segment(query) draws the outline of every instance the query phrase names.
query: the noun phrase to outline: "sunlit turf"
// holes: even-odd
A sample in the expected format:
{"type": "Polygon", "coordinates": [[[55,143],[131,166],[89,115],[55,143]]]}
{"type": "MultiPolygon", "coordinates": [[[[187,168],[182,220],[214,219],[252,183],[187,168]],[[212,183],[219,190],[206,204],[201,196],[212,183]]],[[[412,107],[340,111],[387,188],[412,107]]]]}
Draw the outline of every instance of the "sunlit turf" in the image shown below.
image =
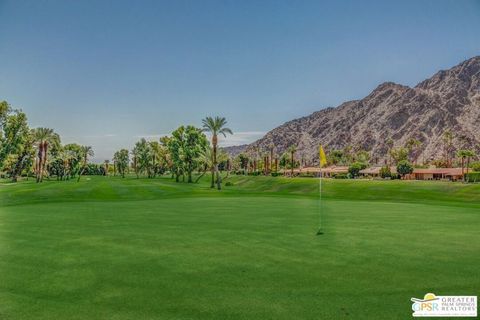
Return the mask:
{"type": "Polygon", "coordinates": [[[220,191],[209,189],[208,179],[194,185],[176,183],[167,178],[147,179],[108,177],[94,177],[80,181],[0,184],[0,319],[404,319],[412,317],[410,297],[421,297],[429,291],[439,295],[477,295],[480,284],[480,186],[457,183],[385,181],[324,181],[323,212],[322,219],[324,235],[316,236],[319,215],[318,180],[254,177],[230,177],[231,184],[220,191]]]}

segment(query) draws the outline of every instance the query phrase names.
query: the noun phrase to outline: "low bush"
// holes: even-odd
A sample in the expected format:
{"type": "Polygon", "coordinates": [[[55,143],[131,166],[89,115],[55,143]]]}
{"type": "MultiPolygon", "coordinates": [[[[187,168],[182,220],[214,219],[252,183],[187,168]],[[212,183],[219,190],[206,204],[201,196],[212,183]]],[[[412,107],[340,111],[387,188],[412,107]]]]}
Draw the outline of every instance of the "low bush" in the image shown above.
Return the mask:
{"type": "Polygon", "coordinates": [[[315,177],[315,174],[311,173],[301,173],[300,172],[299,177],[307,177],[311,178],[315,177]]]}
{"type": "Polygon", "coordinates": [[[389,166],[384,166],[383,168],[382,166],[379,172],[380,177],[385,178],[383,179],[387,178],[391,178],[392,174],[389,166]]]}
{"type": "Polygon", "coordinates": [[[469,182],[480,182],[480,172],[471,172],[467,174],[466,175],[466,181],[469,182]]]}
{"type": "Polygon", "coordinates": [[[351,177],[354,178],[358,176],[359,176],[359,172],[367,167],[367,165],[363,163],[359,162],[356,162],[349,166],[348,171],[351,177]]]}

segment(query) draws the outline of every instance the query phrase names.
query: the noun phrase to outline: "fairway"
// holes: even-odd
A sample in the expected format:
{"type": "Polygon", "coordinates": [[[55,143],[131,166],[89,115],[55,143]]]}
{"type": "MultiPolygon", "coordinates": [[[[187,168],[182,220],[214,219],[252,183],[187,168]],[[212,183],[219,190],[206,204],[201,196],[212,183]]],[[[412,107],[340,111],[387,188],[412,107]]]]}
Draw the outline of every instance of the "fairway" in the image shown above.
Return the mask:
{"type": "Polygon", "coordinates": [[[439,295],[477,295],[480,284],[480,185],[465,185],[458,183],[386,181],[326,181],[323,208],[324,235],[316,236],[319,210],[318,180],[256,177],[231,177],[232,185],[219,192],[208,187],[208,179],[193,185],[176,183],[168,178],[148,179],[95,177],[76,182],[45,182],[40,185],[29,182],[0,184],[0,319],[407,319],[412,317],[410,297],[421,297],[429,291],[439,295]]]}

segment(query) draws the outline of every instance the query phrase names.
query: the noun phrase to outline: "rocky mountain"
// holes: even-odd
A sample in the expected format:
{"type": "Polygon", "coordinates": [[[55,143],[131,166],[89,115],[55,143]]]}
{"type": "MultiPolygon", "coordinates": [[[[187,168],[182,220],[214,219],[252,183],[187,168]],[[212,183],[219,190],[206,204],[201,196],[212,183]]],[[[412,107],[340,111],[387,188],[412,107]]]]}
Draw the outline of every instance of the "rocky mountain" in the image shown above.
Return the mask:
{"type": "Polygon", "coordinates": [[[271,145],[275,146],[278,155],[293,145],[297,146],[297,154],[305,159],[307,163],[314,164],[318,163],[318,145],[322,143],[327,152],[350,145],[355,149],[363,149],[371,152],[372,156],[380,161],[386,157],[388,148],[387,141],[392,138],[395,147],[404,146],[411,137],[423,142],[417,158],[427,160],[441,157],[443,150],[442,136],[446,130],[451,130],[454,135],[454,145],[458,148],[473,148],[480,154],[480,55],[466,61],[448,70],[440,71],[430,78],[420,83],[413,88],[390,82],[383,83],[363,99],[346,102],[337,107],[324,109],[305,117],[290,121],[270,131],[262,138],[246,147],[246,152],[255,152],[259,150],[267,150],[271,145]]]}
{"type": "Polygon", "coordinates": [[[249,146],[248,144],[241,144],[243,145],[229,146],[225,147],[221,147],[222,149],[230,155],[234,157],[241,153],[245,151],[249,146]]]}

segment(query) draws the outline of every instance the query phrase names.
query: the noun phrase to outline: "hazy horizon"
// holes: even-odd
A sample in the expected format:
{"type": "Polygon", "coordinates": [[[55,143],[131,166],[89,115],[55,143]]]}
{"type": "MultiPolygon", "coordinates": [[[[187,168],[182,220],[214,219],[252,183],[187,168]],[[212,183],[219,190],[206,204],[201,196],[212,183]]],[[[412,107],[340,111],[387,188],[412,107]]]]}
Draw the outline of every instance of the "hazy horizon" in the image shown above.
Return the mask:
{"type": "Polygon", "coordinates": [[[299,2],[273,1],[258,2],[202,1],[159,2],[155,1],[129,2],[125,1],[103,2],[26,1],[20,2],[0,0],[0,99],[26,111],[31,127],[50,127],[60,134],[64,143],[74,142],[94,146],[96,162],[110,158],[115,150],[132,147],[134,142],[142,137],[156,139],[183,124],[201,125],[201,119],[209,115],[224,115],[235,135],[223,141],[222,145],[235,145],[252,142],[268,131],[287,121],[304,116],[326,107],[334,107],[345,101],[363,98],[382,82],[389,81],[412,86],[442,69],[448,69],[464,60],[480,54],[478,31],[480,27],[480,1],[407,1],[400,3],[385,3],[381,1],[356,2],[350,1],[323,3],[312,1],[299,2]]]}

